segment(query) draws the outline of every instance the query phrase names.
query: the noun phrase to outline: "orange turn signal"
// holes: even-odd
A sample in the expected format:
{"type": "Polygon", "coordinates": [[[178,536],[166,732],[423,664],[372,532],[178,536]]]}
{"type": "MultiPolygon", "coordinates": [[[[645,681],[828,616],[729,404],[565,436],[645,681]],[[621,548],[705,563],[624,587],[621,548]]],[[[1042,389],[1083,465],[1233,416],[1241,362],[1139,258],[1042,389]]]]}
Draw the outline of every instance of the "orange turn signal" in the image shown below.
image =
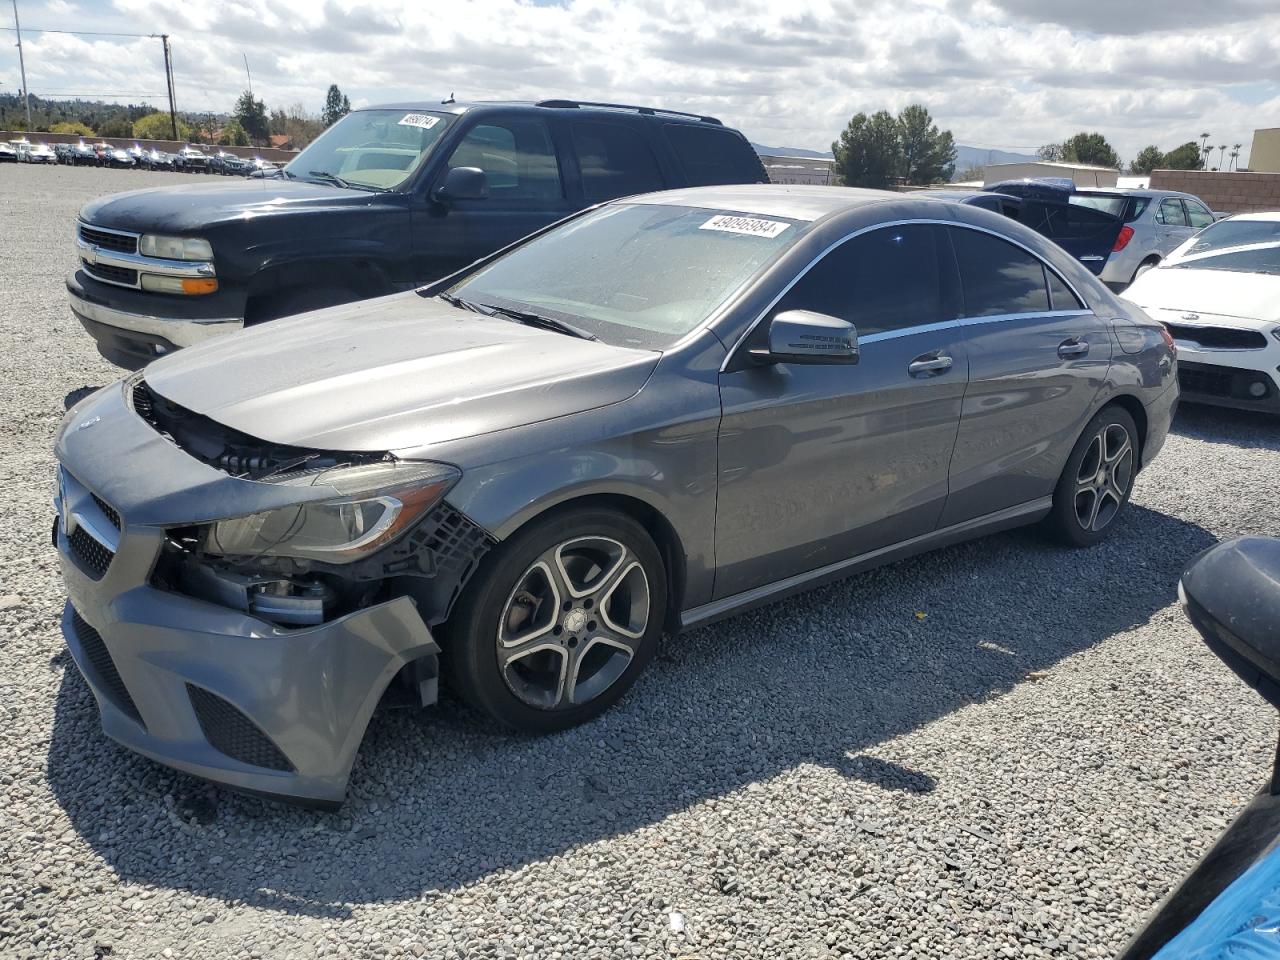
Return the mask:
{"type": "Polygon", "coordinates": [[[182,288],[184,293],[194,295],[214,293],[218,287],[218,283],[216,279],[210,278],[193,278],[182,280],[182,288]]]}

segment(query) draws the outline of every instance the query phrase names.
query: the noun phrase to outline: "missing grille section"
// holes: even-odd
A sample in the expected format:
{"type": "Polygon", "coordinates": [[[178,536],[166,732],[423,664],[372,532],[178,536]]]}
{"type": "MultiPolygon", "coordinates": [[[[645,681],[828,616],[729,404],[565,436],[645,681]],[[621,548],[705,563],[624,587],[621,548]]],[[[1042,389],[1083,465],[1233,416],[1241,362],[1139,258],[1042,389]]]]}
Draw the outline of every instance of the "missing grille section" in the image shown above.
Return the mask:
{"type": "Polygon", "coordinates": [[[293,771],[294,767],[281,750],[246,716],[229,702],[205,689],[186,683],[186,690],[201,729],[208,742],[221,753],[243,763],[272,770],[293,771]]]}
{"type": "Polygon", "coordinates": [[[67,540],[73,556],[81,567],[93,580],[99,580],[105,575],[114,557],[114,553],[88,533],[83,527],[77,526],[67,540]]]}
{"type": "Polygon", "coordinates": [[[92,494],[92,499],[106,518],[117,530],[121,529],[121,521],[119,513],[103,499],[96,494],[92,494]]]}
{"type": "Polygon", "coordinates": [[[150,388],[140,377],[132,388],[132,402],[135,412],[155,429],[191,456],[234,476],[257,480],[286,473],[391,461],[390,454],[327,451],[272,444],[247,435],[169,401],[150,388]]]}
{"type": "Polygon", "coordinates": [[[88,624],[78,612],[73,610],[72,625],[76,637],[95,675],[101,690],[115,706],[140,725],[144,725],[137,707],[122,679],[107,648],[98,631],[88,624]]]}

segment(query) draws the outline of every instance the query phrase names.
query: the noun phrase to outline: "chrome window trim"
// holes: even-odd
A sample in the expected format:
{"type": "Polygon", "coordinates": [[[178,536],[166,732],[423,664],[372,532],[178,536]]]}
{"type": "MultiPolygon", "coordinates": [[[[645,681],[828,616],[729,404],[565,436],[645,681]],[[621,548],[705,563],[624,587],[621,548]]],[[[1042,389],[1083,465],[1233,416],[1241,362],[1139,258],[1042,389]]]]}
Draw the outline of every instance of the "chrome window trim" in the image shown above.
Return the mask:
{"type": "MultiPolygon", "coordinates": [[[[995,230],[958,221],[932,218],[914,218],[881,222],[860,228],[838,239],[822,250],[807,263],[747,326],[728,351],[719,371],[724,373],[752,333],[794,286],[821,260],[838,247],[851,240],[876,230],[908,225],[934,225],[972,230],[989,235],[1018,247],[1042,264],[1044,269],[1053,273],[1072,293],[1081,304],[1087,303],[1075,286],[1052,265],[1032,249],[1019,241],[995,230]]],[[[933,330],[1018,319],[1091,314],[1093,310],[1086,308],[1066,311],[1035,311],[1026,313],[973,317],[962,317],[859,337],[860,344],[933,330]]]]}

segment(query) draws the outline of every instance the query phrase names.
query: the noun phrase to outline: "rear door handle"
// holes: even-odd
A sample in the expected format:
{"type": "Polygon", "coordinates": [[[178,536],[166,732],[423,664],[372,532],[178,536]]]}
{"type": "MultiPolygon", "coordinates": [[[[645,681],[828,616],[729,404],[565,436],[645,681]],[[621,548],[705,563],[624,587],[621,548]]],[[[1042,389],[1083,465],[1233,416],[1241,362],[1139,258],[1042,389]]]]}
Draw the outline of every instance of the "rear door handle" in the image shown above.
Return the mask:
{"type": "Polygon", "coordinates": [[[908,365],[908,373],[913,376],[928,375],[937,375],[951,368],[954,362],[952,357],[945,355],[925,355],[914,360],[908,365]]]}
{"type": "Polygon", "coordinates": [[[1060,358],[1066,359],[1067,358],[1087,355],[1090,348],[1089,343],[1077,337],[1074,337],[1062,342],[1058,347],[1057,352],[1060,358]]]}

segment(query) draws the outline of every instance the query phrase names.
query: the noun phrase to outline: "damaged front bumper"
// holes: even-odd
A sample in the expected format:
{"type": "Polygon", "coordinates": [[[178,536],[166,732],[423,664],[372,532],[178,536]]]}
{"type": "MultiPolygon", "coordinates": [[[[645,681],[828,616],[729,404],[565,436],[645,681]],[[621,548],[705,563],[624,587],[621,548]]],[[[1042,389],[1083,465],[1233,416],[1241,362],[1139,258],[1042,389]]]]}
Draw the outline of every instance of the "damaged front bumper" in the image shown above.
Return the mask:
{"type": "Polygon", "coordinates": [[[71,413],[56,446],[61,468],[54,535],[68,597],[61,625],[72,656],[96,697],[105,732],[124,745],[168,766],[244,791],[320,805],[341,803],[354,759],[373,710],[396,674],[412,663],[424,703],[433,699],[438,647],[416,602],[408,595],[393,596],[316,625],[293,628],[169,587],[157,575],[173,527],[275,506],[300,496],[298,489],[236,478],[187,454],[129,408],[125,384],[115,384],[87,399],[71,413]]]}

